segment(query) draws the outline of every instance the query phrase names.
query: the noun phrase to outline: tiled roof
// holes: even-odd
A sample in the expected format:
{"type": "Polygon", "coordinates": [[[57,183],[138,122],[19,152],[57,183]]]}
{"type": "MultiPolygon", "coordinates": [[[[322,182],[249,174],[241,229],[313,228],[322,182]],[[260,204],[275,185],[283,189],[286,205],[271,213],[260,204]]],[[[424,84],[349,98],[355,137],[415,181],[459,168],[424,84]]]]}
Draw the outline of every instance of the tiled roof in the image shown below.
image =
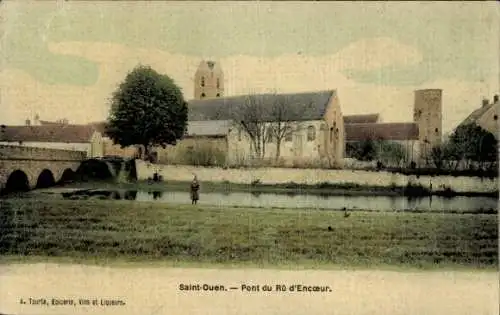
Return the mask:
{"type": "Polygon", "coordinates": [[[216,136],[227,135],[232,121],[228,120],[214,120],[210,121],[192,121],[188,122],[187,136],[216,136]]]}
{"type": "Polygon", "coordinates": [[[61,123],[53,121],[49,121],[39,120],[40,125],[61,125],[61,123]]]}
{"type": "Polygon", "coordinates": [[[53,142],[76,143],[89,143],[95,130],[92,126],[86,125],[73,125],[47,124],[49,125],[33,126],[7,126],[0,131],[0,141],[8,141],[17,142],[21,141],[26,142],[53,142]]]}
{"type": "Polygon", "coordinates": [[[379,140],[418,140],[418,125],[415,123],[369,123],[365,124],[345,124],[345,133],[346,141],[361,141],[366,139],[379,140]]]}
{"type": "Polygon", "coordinates": [[[345,124],[358,123],[374,123],[378,122],[379,118],[379,114],[364,114],[360,115],[348,115],[343,117],[344,122],[345,124]]]}
{"type": "MultiPolygon", "coordinates": [[[[187,128],[187,136],[214,136],[227,135],[231,124],[231,120],[212,120],[208,121],[189,121],[187,128]]],[[[88,125],[100,132],[105,136],[104,132],[106,124],[106,122],[93,122],[88,125]]]]}
{"type": "Polygon", "coordinates": [[[476,123],[478,119],[480,119],[488,110],[494,106],[494,104],[493,103],[486,105],[479,108],[475,110],[465,119],[458,125],[461,126],[469,124],[476,123]]]}
{"type": "MultiPolygon", "coordinates": [[[[290,111],[286,112],[287,117],[283,119],[298,121],[311,120],[318,120],[322,118],[329,102],[335,91],[325,91],[289,94],[261,94],[253,95],[261,101],[265,106],[265,108],[271,108],[273,103],[280,99],[284,99],[290,111]]],[[[188,116],[190,121],[225,120],[230,120],[234,118],[234,114],[241,110],[250,96],[246,95],[241,96],[218,98],[203,100],[193,100],[188,103],[188,116]]],[[[267,121],[273,121],[274,119],[270,113],[266,113],[263,119],[267,121]]]]}

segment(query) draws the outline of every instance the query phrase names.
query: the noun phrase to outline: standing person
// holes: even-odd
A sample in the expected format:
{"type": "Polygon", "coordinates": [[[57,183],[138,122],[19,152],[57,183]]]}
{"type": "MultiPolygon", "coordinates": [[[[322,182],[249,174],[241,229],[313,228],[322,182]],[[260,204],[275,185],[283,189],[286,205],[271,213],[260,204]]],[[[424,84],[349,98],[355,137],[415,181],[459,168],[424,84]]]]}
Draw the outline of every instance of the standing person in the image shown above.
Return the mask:
{"type": "Polygon", "coordinates": [[[199,199],[199,193],[200,185],[197,179],[197,176],[195,175],[191,184],[190,191],[191,189],[191,195],[192,205],[197,204],[197,202],[199,199]]]}

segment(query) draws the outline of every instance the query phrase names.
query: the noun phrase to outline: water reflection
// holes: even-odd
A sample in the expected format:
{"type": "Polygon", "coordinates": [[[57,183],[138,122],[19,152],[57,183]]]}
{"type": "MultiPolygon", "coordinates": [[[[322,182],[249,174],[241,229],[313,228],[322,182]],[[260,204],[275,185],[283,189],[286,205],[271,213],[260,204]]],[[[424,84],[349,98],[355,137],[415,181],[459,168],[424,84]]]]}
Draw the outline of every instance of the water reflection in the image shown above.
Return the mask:
{"type": "MultiPolygon", "coordinates": [[[[235,193],[226,192],[219,193],[213,192],[201,194],[199,204],[232,207],[230,206],[251,207],[276,208],[346,209],[358,209],[378,211],[404,211],[469,212],[485,212],[496,213],[498,208],[498,199],[485,197],[455,197],[451,198],[434,196],[428,197],[388,196],[329,196],[325,194],[321,195],[301,195],[296,193],[274,194],[255,192],[247,193],[243,192],[235,193]]],[[[143,201],[152,201],[182,204],[191,204],[189,192],[136,191],[81,190],[70,194],[64,193],[64,198],[77,199],[85,199],[95,197],[102,199],[121,199],[143,201]]]]}
{"type": "Polygon", "coordinates": [[[126,191],[124,194],[124,199],[129,200],[135,200],[137,196],[137,191],[133,190],[135,191],[126,191]]]}

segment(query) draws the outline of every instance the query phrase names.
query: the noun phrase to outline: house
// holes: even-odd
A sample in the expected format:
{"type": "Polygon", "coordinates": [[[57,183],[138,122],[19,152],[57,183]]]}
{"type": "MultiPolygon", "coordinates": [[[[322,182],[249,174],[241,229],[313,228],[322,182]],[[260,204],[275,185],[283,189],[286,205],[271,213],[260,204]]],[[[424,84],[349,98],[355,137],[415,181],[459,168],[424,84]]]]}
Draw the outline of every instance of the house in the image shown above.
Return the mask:
{"type": "Polygon", "coordinates": [[[404,150],[404,157],[405,161],[417,161],[420,155],[419,127],[417,123],[412,122],[408,123],[354,123],[345,125],[345,131],[346,143],[361,142],[367,140],[382,140],[400,144],[404,150]]]}
{"type": "Polygon", "coordinates": [[[483,100],[482,106],[474,111],[459,124],[459,126],[470,124],[475,124],[479,126],[485,130],[491,132],[498,140],[498,134],[500,130],[500,123],[498,118],[500,107],[499,95],[495,95],[493,98],[493,102],[490,103],[487,99],[483,100]]]}
{"type": "Polygon", "coordinates": [[[280,160],[286,163],[311,163],[321,161],[330,165],[342,165],[344,150],[344,124],[338,96],[335,90],[325,91],[284,94],[258,94],[190,101],[188,105],[189,109],[188,118],[189,122],[228,121],[233,121],[227,129],[227,164],[244,164],[253,159],[259,152],[264,160],[280,160]],[[264,143],[259,151],[251,136],[235,119],[240,116],[235,113],[242,113],[249,102],[258,102],[264,109],[258,118],[260,124],[266,131],[276,127],[280,124],[287,130],[282,138],[273,137],[269,131],[263,133],[264,143]],[[285,107],[279,118],[273,113],[272,109],[277,103],[285,107]]]}
{"type": "Polygon", "coordinates": [[[103,155],[103,145],[101,133],[93,128],[92,126],[84,125],[50,124],[43,125],[7,126],[2,126],[0,133],[0,144],[7,145],[14,145],[45,148],[50,148],[79,151],[83,151],[87,153],[87,157],[99,157],[103,155]]]}
{"type": "Polygon", "coordinates": [[[138,155],[138,146],[131,146],[122,148],[120,145],[113,143],[113,140],[106,136],[105,131],[106,123],[104,120],[99,122],[93,122],[86,125],[96,130],[102,135],[103,152],[103,156],[117,156],[125,158],[132,158],[138,155]]]}

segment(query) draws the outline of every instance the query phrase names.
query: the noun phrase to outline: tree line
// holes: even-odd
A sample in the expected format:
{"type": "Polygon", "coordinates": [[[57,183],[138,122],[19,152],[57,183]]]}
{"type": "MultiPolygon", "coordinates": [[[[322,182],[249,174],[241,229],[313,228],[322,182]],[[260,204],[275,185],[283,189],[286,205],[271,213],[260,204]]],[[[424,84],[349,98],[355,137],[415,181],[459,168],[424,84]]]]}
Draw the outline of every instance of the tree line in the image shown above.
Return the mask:
{"type": "MultiPolygon", "coordinates": [[[[456,128],[447,140],[440,145],[432,148],[429,155],[425,157],[425,162],[426,166],[440,170],[456,170],[460,169],[471,170],[495,170],[498,166],[498,143],[494,135],[475,124],[465,124],[456,128]]],[[[362,161],[377,161],[384,164],[391,164],[411,166],[416,167],[415,161],[417,157],[409,156],[402,144],[385,140],[367,139],[365,140],[346,144],[346,156],[362,161]]]]}
{"type": "Polygon", "coordinates": [[[477,125],[472,123],[457,127],[447,140],[441,145],[432,148],[429,158],[429,163],[438,169],[450,169],[455,170],[461,167],[470,170],[492,170],[498,168],[498,143],[494,135],[486,130],[477,125]]]}

